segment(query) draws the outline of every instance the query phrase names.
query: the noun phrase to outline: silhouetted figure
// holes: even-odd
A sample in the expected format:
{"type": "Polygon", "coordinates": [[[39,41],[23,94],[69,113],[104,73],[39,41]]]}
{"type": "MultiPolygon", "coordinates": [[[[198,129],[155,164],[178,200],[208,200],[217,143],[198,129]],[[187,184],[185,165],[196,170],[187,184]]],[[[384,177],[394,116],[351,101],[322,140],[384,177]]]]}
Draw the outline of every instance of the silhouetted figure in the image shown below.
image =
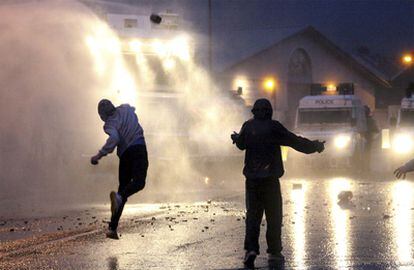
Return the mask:
{"type": "Polygon", "coordinates": [[[108,99],[102,99],[98,105],[98,112],[101,118],[105,122],[104,130],[109,136],[105,144],[97,154],[91,158],[91,163],[96,166],[99,160],[104,156],[114,151],[117,146],[117,154],[120,159],[119,170],[119,185],[118,192],[113,191],[110,193],[111,205],[111,219],[108,230],[106,234],[108,238],[118,239],[117,230],[118,224],[125,204],[128,198],[144,188],[145,184],[148,166],[148,162],[146,146],[143,130],[135,113],[135,108],[127,104],[116,107],[108,99]]]}
{"type": "Polygon", "coordinates": [[[282,200],[279,179],[284,173],[280,146],[289,146],[298,151],[309,154],[316,152],[322,152],[324,149],[324,142],[317,141],[313,141],[297,136],[286,129],[282,124],[272,119],[273,110],[270,102],[266,99],[258,99],[255,103],[252,110],[254,117],[244,123],[239,134],[235,132],[230,136],[239,149],[246,150],[243,174],[246,176],[246,206],[247,210],[246,225],[246,233],[244,245],[246,252],[244,263],[248,268],[253,268],[255,259],[259,252],[259,239],[260,227],[264,212],[266,216],[267,226],[266,238],[268,247],[267,252],[269,255],[268,260],[270,266],[283,264],[284,260],[282,253],[281,231],[282,221],[282,200]]]}

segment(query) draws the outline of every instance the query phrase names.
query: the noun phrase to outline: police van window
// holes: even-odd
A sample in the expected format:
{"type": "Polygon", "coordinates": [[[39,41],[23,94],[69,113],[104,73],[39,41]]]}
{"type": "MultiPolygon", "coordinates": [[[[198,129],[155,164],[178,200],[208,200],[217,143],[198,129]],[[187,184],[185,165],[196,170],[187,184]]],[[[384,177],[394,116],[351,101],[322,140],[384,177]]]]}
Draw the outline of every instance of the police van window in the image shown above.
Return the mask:
{"type": "Polygon", "coordinates": [[[138,26],[138,24],[137,19],[124,19],[124,28],[137,28],[138,26]]]}
{"type": "Polygon", "coordinates": [[[329,124],[338,124],[345,123],[352,124],[352,112],[351,108],[346,110],[309,110],[299,110],[299,124],[318,124],[322,123],[329,124]]]}
{"type": "Polygon", "coordinates": [[[400,126],[412,126],[414,123],[414,110],[402,110],[400,116],[400,126]]]}

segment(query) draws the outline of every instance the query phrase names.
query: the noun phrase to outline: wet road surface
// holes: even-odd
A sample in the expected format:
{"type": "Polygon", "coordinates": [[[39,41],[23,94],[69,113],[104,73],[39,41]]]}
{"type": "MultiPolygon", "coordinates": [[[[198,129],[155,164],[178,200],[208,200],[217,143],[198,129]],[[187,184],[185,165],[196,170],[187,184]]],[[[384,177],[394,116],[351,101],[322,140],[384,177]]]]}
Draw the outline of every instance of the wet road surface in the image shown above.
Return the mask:
{"type": "MultiPolygon", "coordinates": [[[[117,241],[106,239],[103,233],[108,212],[100,208],[93,208],[65,215],[65,221],[60,217],[37,219],[38,223],[53,224],[39,233],[35,228],[44,228],[45,224],[35,226],[34,219],[2,221],[0,225],[0,269],[103,269],[110,270],[135,269],[242,269],[244,227],[244,197],[242,191],[230,195],[196,202],[161,204],[129,205],[119,228],[121,239],[117,241]],[[32,228],[38,233],[24,234],[23,228],[32,228]]],[[[283,251],[286,258],[285,269],[414,269],[412,241],[413,237],[414,183],[410,181],[359,181],[346,178],[331,178],[323,180],[285,179],[281,180],[284,204],[283,251]],[[337,199],[340,193],[343,199],[337,199]]],[[[264,233],[266,224],[263,220],[261,239],[261,253],[255,264],[262,269],[267,269],[266,248],[264,233]]]]}

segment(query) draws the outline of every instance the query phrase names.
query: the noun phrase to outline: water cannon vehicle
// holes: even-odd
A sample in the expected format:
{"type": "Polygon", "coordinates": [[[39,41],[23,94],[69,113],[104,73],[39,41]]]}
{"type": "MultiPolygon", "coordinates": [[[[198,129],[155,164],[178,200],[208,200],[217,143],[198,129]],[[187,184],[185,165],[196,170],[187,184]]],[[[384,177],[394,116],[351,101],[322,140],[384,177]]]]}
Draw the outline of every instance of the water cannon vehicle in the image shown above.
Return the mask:
{"type": "MultiPolygon", "coordinates": [[[[232,145],[228,144],[230,131],[225,136],[226,141],[221,145],[227,145],[229,150],[217,147],[208,147],[212,144],[218,145],[217,139],[223,139],[223,130],[212,129],[208,131],[208,136],[201,138],[200,134],[206,134],[206,123],[218,123],[222,121],[218,107],[226,108],[235,103],[230,93],[216,93],[214,102],[208,98],[207,92],[203,98],[203,92],[209,85],[208,78],[195,80],[188,79],[194,77],[204,78],[204,72],[198,71],[194,53],[195,47],[193,39],[183,29],[180,16],[171,12],[157,13],[161,19],[160,23],[153,23],[148,19],[148,15],[112,14],[106,15],[108,23],[119,36],[124,60],[138,87],[137,92],[137,111],[144,129],[147,143],[152,161],[152,167],[160,166],[159,171],[179,171],[179,166],[198,169],[210,178],[214,180],[214,172],[242,163],[242,152],[236,155],[232,145]],[[193,82],[204,83],[204,85],[197,85],[193,82]]],[[[240,110],[247,109],[240,102],[240,110]]]]}

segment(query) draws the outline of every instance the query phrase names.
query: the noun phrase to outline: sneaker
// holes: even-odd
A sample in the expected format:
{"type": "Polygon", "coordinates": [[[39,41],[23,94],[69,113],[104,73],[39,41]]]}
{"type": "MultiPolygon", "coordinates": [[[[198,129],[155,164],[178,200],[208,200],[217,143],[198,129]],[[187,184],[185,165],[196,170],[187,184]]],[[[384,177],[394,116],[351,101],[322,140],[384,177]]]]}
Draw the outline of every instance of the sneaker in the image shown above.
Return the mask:
{"type": "Polygon", "coordinates": [[[246,268],[250,269],[254,269],[254,262],[257,256],[257,253],[254,251],[247,251],[245,255],[244,261],[243,261],[246,268]]]}
{"type": "Polygon", "coordinates": [[[110,193],[111,209],[111,213],[113,217],[118,210],[122,202],[122,198],[117,192],[113,191],[110,193]]]}
{"type": "Polygon", "coordinates": [[[285,259],[285,258],[282,253],[278,252],[280,253],[272,254],[268,254],[268,263],[270,267],[280,266],[280,265],[284,263],[285,259]]]}
{"type": "Polygon", "coordinates": [[[118,240],[119,240],[119,237],[116,230],[108,229],[107,229],[106,233],[106,237],[111,239],[118,240]]]}

